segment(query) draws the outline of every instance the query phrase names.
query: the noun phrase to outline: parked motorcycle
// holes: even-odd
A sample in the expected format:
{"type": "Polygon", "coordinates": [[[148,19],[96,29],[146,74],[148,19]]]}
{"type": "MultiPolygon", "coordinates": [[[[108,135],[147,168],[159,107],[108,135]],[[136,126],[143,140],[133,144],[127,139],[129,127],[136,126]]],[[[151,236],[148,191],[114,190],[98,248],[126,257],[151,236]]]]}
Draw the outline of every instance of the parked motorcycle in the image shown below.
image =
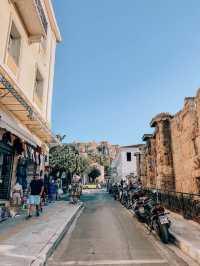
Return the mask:
{"type": "Polygon", "coordinates": [[[128,200],[128,188],[126,187],[124,188],[123,188],[121,192],[121,196],[120,200],[123,206],[127,206],[128,200]]]}
{"type": "Polygon", "coordinates": [[[119,189],[117,184],[115,184],[112,189],[112,193],[115,200],[118,200],[119,198],[119,189]]]}
{"type": "Polygon", "coordinates": [[[153,208],[151,214],[151,230],[154,230],[158,235],[163,243],[168,244],[170,240],[170,235],[169,230],[171,223],[171,222],[168,216],[169,213],[166,213],[164,207],[163,208],[160,204],[156,204],[153,208]]]}
{"type": "Polygon", "coordinates": [[[135,195],[137,192],[138,191],[134,188],[132,188],[128,190],[128,193],[126,205],[127,209],[132,209],[133,207],[134,199],[135,195]]]}
{"type": "Polygon", "coordinates": [[[133,205],[133,210],[135,214],[139,221],[145,223],[143,222],[147,222],[147,218],[149,209],[149,203],[150,199],[147,197],[142,196],[135,200],[134,204],[133,205]]]}

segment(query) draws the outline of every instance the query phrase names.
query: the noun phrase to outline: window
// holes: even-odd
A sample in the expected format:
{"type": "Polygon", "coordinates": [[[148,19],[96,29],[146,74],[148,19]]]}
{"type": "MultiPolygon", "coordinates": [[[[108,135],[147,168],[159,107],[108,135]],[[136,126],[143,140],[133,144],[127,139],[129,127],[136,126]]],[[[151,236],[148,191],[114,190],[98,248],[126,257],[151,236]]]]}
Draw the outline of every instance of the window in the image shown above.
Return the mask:
{"type": "Polygon", "coordinates": [[[12,23],[9,39],[8,47],[8,51],[10,55],[13,59],[17,66],[19,63],[20,50],[21,42],[21,37],[14,23],[12,23]]]}
{"type": "Polygon", "coordinates": [[[43,78],[40,72],[38,71],[40,70],[37,70],[36,75],[35,83],[34,94],[36,97],[36,101],[38,102],[39,100],[39,104],[42,104],[43,100],[43,82],[44,84],[43,78]]]}
{"type": "Polygon", "coordinates": [[[126,156],[127,154],[127,161],[130,161],[128,162],[132,161],[132,157],[131,152],[127,152],[126,156]]]}

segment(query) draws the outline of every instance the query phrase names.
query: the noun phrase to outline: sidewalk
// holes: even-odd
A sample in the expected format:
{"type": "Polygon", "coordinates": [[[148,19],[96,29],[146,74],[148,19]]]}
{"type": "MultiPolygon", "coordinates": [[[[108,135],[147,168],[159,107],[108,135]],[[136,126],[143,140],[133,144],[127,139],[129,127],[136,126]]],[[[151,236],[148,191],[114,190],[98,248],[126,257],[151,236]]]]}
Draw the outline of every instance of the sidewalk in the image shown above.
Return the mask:
{"type": "Polygon", "coordinates": [[[186,254],[200,264],[200,224],[197,223],[193,221],[184,219],[181,215],[172,212],[171,211],[169,216],[172,222],[172,225],[170,231],[174,237],[176,245],[186,254]]]}
{"type": "Polygon", "coordinates": [[[51,253],[62,238],[64,234],[69,228],[79,211],[82,207],[82,204],[74,206],[65,201],[61,201],[53,204],[45,208],[43,214],[38,218],[35,217],[26,221],[24,217],[15,218],[17,219],[4,222],[0,224],[0,266],[39,266],[43,265],[46,260],[47,256],[51,253]]]}

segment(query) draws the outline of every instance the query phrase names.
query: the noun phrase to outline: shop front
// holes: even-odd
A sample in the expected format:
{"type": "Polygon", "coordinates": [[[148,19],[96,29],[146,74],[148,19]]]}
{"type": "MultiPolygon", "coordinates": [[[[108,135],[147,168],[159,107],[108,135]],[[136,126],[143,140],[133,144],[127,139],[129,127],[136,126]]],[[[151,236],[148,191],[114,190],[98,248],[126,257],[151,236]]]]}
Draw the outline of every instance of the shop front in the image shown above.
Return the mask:
{"type": "Polygon", "coordinates": [[[9,145],[0,141],[0,199],[5,200],[9,200],[10,196],[11,181],[12,177],[13,160],[13,156],[14,156],[12,147],[9,145]]]}
{"type": "Polygon", "coordinates": [[[5,116],[0,121],[0,221],[4,220],[8,217],[10,209],[12,209],[13,205],[12,193],[16,184],[21,185],[25,196],[26,195],[29,184],[31,180],[36,173],[40,174],[44,172],[45,160],[48,151],[42,146],[37,145],[37,143],[33,143],[33,138],[29,141],[27,133],[23,131],[19,131],[22,133],[18,135],[17,127],[13,128],[13,122],[12,124],[12,128],[8,126],[5,122],[5,116]],[[26,137],[25,139],[24,134],[26,137]]]}
{"type": "Polygon", "coordinates": [[[45,159],[48,155],[49,147],[49,143],[58,143],[59,141],[54,137],[44,116],[35,108],[33,104],[12,79],[4,68],[0,64],[0,218],[6,215],[1,215],[3,209],[12,204],[12,198],[11,200],[12,191],[17,183],[21,185],[24,192],[26,192],[31,179],[35,173],[44,173],[45,159]]]}

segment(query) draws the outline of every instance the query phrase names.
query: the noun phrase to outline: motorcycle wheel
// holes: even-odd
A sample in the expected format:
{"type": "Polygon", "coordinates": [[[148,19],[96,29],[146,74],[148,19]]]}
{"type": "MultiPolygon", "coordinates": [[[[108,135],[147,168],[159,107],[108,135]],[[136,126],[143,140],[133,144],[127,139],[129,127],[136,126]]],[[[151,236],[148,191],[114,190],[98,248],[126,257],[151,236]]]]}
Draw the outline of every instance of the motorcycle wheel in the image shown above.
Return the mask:
{"type": "Polygon", "coordinates": [[[168,244],[169,242],[169,233],[168,228],[166,224],[162,224],[164,225],[160,225],[160,236],[161,240],[164,244],[168,244]]]}
{"type": "Polygon", "coordinates": [[[145,223],[146,221],[145,216],[139,214],[139,218],[138,218],[141,223],[145,223]]]}

